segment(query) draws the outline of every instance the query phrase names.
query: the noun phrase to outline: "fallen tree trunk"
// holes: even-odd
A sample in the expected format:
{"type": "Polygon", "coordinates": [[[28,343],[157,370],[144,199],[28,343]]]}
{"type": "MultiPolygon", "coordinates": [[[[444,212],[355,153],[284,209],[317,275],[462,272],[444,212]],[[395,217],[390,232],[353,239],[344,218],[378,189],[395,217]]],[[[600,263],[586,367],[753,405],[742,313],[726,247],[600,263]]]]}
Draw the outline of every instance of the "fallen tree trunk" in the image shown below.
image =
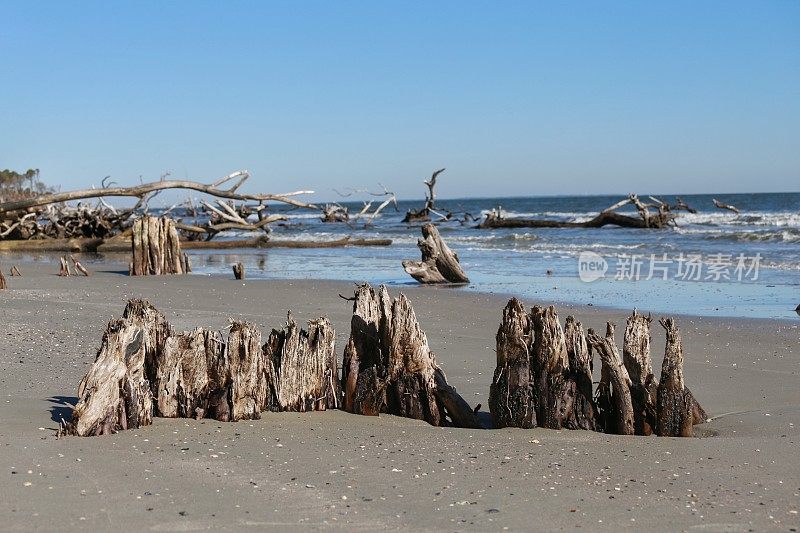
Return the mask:
{"type": "Polygon", "coordinates": [[[441,237],[436,227],[430,223],[422,226],[422,234],[424,238],[418,240],[418,246],[422,255],[422,261],[404,260],[402,264],[406,272],[419,282],[425,284],[460,283],[468,283],[469,279],[461,267],[457,254],[450,249],[441,237]]]}
{"type": "Polygon", "coordinates": [[[173,274],[184,274],[184,257],[181,249],[181,245],[174,222],[170,219],[165,217],[159,218],[150,216],[146,216],[134,221],[132,244],[132,258],[130,270],[130,275],[135,276],[173,274]]]}
{"type": "Polygon", "coordinates": [[[627,198],[602,211],[591,220],[583,222],[563,221],[547,219],[504,218],[501,210],[494,210],[487,214],[477,227],[481,229],[520,228],[599,228],[608,225],[615,225],[620,227],[641,229],[650,228],[663,228],[672,223],[676,217],[668,210],[664,204],[655,205],[642,203],[634,193],[627,198]],[[614,210],[629,204],[636,206],[640,214],[639,218],[618,213],[614,210]],[[659,212],[651,214],[648,209],[655,206],[659,212]]]}
{"type": "Polygon", "coordinates": [[[393,302],[383,285],[377,292],[367,284],[358,287],[355,294],[350,338],[344,352],[342,383],[345,410],[358,414],[375,415],[383,413],[423,420],[435,426],[448,425],[447,415],[451,426],[481,428],[476,415],[447,383],[436,362],[410,303],[402,292],[393,302]]]}

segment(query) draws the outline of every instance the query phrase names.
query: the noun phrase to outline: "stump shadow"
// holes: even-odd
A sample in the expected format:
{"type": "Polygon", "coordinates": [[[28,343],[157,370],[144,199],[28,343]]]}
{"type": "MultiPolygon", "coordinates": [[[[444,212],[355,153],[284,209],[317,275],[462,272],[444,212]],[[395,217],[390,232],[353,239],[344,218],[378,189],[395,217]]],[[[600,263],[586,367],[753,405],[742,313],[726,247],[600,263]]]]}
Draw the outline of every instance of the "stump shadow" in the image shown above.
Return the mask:
{"type": "Polygon", "coordinates": [[[51,420],[55,422],[67,421],[71,420],[73,408],[78,403],[78,398],[73,396],[54,396],[49,398],[46,400],[52,404],[49,410],[51,416],[51,420]]]}

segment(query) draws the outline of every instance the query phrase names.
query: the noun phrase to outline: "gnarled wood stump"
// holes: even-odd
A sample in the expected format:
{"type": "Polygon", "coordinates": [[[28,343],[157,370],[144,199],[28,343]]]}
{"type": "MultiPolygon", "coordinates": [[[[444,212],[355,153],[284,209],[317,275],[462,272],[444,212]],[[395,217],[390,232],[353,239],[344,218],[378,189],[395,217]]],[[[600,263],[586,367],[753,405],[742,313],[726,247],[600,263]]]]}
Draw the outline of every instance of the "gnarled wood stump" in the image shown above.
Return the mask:
{"type": "Polygon", "coordinates": [[[634,412],[634,426],[636,435],[650,435],[655,432],[656,422],[656,406],[657,382],[653,374],[650,347],[651,340],[650,329],[651,317],[643,315],[634,310],[633,314],[627,319],[623,343],[623,359],[625,367],[631,380],[630,390],[634,412]]]}
{"type": "Polygon", "coordinates": [[[468,283],[469,279],[461,267],[457,254],[450,249],[441,237],[435,225],[429,223],[422,226],[423,239],[418,239],[418,246],[422,255],[422,261],[404,260],[402,264],[406,272],[421,283],[428,284],[457,283],[468,283]]]}
{"type": "Polygon", "coordinates": [[[0,270],[0,290],[3,290],[7,288],[7,282],[5,277],[2,272],[2,270],[0,270]]]}
{"type": "Polygon", "coordinates": [[[593,385],[592,376],[593,366],[586,339],[582,326],[571,315],[566,317],[564,335],[569,365],[569,371],[567,380],[569,393],[574,397],[571,416],[566,417],[563,426],[569,429],[597,430],[596,416],[597,408],[594,402],[592,391],[593,385]]]}
{"type": "Polygon", "coordinates": [[[531,360],[532,326],[530,318],[521,302],[513,297],[504,308],[502,321],[496,335],[496,349],[497,363],[489,395],[489,406],[494,428],[512,427],[531,428],[536,426],[536,420],[531,369],[531,360]]]}
{"type": "Polygon", "coordinates": [[[72,421],[68,423],[64,432],[81,436],[101,435],[152,424],[153,398],[145,367],[149,356],[159,351],[158,342],[165,332],[160,328],[167,323],[159,319],[160,314],[146,302],[136,300],[129,303],[122,320],[111,321],[107,327],[95,361],[87,374],[81,381],[78,394],[79,400],[74,410],[72,421]]]}
{"type": "Polygon", "coordinates": [[[606,433],[615,433],[623,435],[635,435],[634,418],[634,413],[630,389],[631,380],[620,356],[614,340],[614,327],[612,323],[607,323],[606,337],[600,337],[590,328],[587,335],[588,344],[599,354],[602,364],[602,373],[598,403],[606,433]]]}
{"type": "Polygon", "coordinates": [[[132,233],[132,259],[130,267],[130,274],[135,276],[148,275],[181,274],[186,271],[185,261],[176,227],[174,221],[166,217],[145,216],[134,221],[132,233]]]}
{"type": "Polygon", "coordinates": [[[350,337],[344,353],[342,384],[345,410],[358,414],[373,415],[384,413],[423,420],[435,426],[446,425],[448,415],[451,424],[460,427],[481,427],[476,415],[452,387],[447,384],[445,376],[438,366],[409,301],[402,293],[393,302],[384,286],[377,291],[365,284],[356,288],[350,337]]]}
{"type": "Polygon", "coordinates": [[[338,408],[341,402],[338,365],[335,349],[335,332],[328,319],[324,318],[308,322],[308,331],[300,329],[290,314],[286,326],[281,330],[273,330],[263,348],[267,375],[270,389],[267,408],[274,411],[319,411],[338,408]]]}
{"type": "Polygon", "coordinates": [[[692,436],[693,414],[693,400],[684,385],[683,368],[683,352],[682,341],[674,319],[669,318],[659,320],[666,333],[666,345],[660,380],[657,391],[657,431],[659,436],[687,437],[692,436]]]}

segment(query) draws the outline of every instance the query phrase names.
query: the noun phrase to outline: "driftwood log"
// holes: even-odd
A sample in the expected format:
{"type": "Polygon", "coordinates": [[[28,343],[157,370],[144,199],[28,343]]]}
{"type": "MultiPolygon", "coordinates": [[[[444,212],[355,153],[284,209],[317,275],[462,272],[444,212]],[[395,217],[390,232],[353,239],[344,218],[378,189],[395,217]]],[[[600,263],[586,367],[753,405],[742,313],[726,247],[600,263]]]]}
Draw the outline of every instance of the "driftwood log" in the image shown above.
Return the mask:
{"type": "Polygon", "coordinates": [[[423,238],[418,240],[418,246],[422,255],[422,261],[404,260],[402,264],[406,272],[419,282],[425,284],[460,283],[468,283],[469,279],[460,264],[457,254],[450,249],[441,237],[435,225],[429,223],[422,226],[422,232],[423,238]]]}
{"type": "MultiPolygon", "coordinates": [[[[435,187],[438,176],[447,169],[443,168],[438,170],[434,171],[430,179],[422,182],[427,186],[428,190],[423,208],[408,210],[403,220],[404,223],[421,222],[426,222],[430,221],[430,213],[439,214],[434,210],[436,197],[435,192],[435,187]]],[[[446,216],[442,216],[442,218],[446,218],[446,216]]]]}
{"type": "Polygon", "coordinates": [[[122,319],[109,322],[96,360],[79,386],[79,399],[70,422],[65,423],[60,433],[83,436],[100,435],[151,424],[153,417],[177,417],[212,418],[221,421],[258,419],[263,411],[304,411],[337,408],[341,400],[335,351],[335,332],[326,318],[310,322],[308,331],[300,329],[291,317],[284,329],[272,331],[267,342],[261,346],[261,332],[251,324],[233,321],[226,342],[218,332],[200,329],[182,333],[175,332],[163,315],[144,300],[130,300],[122,319]]]}
{"type": "Polygon", "coordinates": [[[669,207],[665,203],[644,204],[635,194],[631,194],[625,199],[605,209],[589,221],[583,222],[576,222],[542,219],[505,218],[501,209],[491,210],[477,227],[481,229],[510,228],[598,228],[608,225],[613,225],[630,228],[662,228],[672,224],[676,216],[669,211],[669,207]],[[618,213],[617,209],[629,204],[635,206],[639,214],[639,218],[618,213]],[[655,208],[656,212],[651,213],[650,208],[655,208]]]}
{"type": "Polygon", "coordinates": [[[732,205],[724,203],[716,199],[712,199],[713,204],[719,209],[723,209],[731,211],[736,214],[740,214],[740,210],[736,207],[732,205]]]}
{"type": "Polygon", "coordinates": [[[181,274],[185,272],[184,256],[174,221],[166,217],[145,216],[138,219],[134,222],[132,244],[132,259],[130,267],[130,274],[134,276],[172,274],[181,274]]]}
{"type": "Polygon", "coordinates": [[[476,414],[447,382],[444,374],[437,364],[409,301],[402,293],[393,301],[384,285],[377,290],[365,284],[357,288],[354,299],[350,338],[344,352],[342,379],[342,388],[344,392],[344,409],[353,413],[367,415],[389,414],[423,420],[435,426],[449,425],[474,428],[482,427],[476,414]]]}

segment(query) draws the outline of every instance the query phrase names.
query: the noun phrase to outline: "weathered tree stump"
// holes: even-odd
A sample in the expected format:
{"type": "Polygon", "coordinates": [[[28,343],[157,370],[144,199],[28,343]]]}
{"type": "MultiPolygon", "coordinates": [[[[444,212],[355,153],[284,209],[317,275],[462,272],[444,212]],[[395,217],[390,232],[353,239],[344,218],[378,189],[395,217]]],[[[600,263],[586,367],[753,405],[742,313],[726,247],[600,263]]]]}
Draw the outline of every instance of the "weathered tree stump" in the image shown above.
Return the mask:
{"type": "Polygon", "coordinates": [[[242,262],[237,262],[232,267],[233,272],[235,280],[243,280],[245,277],[245,268],[242,262]]]}
{"type": "Polygon", "coordinates": [[[82,436],[101,435],[152,424],[153,397],[145,368],[146,360],[158,350],[159,336],[163,335],[159,324],[167,324],[156,317],[159,313],[144,301],[130,301],[122,320],[113,320],[108,325],[95,361],[87,374],[81,381],[78,394],[79,400],[74,410],[71,422],[66,424],[65,433],[82,436]]]}
{"type": "Polygon", "coordinates": [[[625,367],[631,380],[630,390],[634,412],[634,426],[636,435],[650,435],[655,432],[656,422],[656,405],[657,383],[653,373],[650,346],[651,341],[650,330],[651,317],[640,314],[635,310],[627,320],[623,344],[623,359],[625,367]]]}
{"type": "Polygon", "coordinates": [[[60,264],[59,277],[67,277],[71,275],[71,271],[65,255],[60,258],[60,264]]]}
{"type": "Polygon", "coordinates": [[[497,363],[489,395],[489,407],[494,428],[512,427],[531,428],[536,426],[536,421],[531,370],[530,366],[531,362],[532,325],[523,305],[518,299],[512,298],[503,310],[503,318],[496,336],[496,349],[497,363]]]}
{"type": "Polygon", "coordinates": [[[1,270],[0,271],[0,290],[3,290],[7,288],[7,281],[1,270]]]}
{"type": "Polygon", "coordinates": [[[569,365],[569,371],[567,381],[569,394],[574,397],[571,416],[565,418],[564,427],[570,429],[597,430],[597,410],[592,394],[593,384],[592,378],[593,366],[586,339],[582,326],[571,315],[566,317],[564,333],[569,365]]]}
{"type": "Polygon", "coordinates": [[[423,239],[418,239],[418,246],[422,254],[422,261],[404,260],[402,264],[406,272],[421,283],[428,284],[455,283],[468,283],[469,279],[461,267],[457,254],[450,249],[441,237],[436,227],[430,223],[422,226],[423,239]]]}
{"type": "Polygon", "coordinates": [[[623,435],[635,435],[634,418],[634,413],[630,389],[631,380],[620,356],[614,340],[614,327],[612,323],[607,323],[606,337],[600,337],[590,328],[587,335],[588,344],[599,354],[602,364],[602,374],[601,381],[598,391],[598,404],[606,433],[615,433],[623,435]]]}
{"type": "Polygon", "coordinates": [[[166,217],[145,216],[134,221],[132,233],[132,259],[130,269],[130,274],[135,276],[173,274],[181,274],[185,272],[184,258],[177,230],[174,221],[166,217]]]}
{"type": "Polygon", "coordinates": [[[308,322],[308,331],[300,329],[290,314],[286,326],[281,330],[273,330],[263,348],[266,369],[270,391],[266,408],[275,411],[319,411],[338,408],[341,402],[341,396],[337,357],[335,351],[335,332],[329,321],[325,318],[308,322]]]}
{"type": "Polygon", "coordinates": [[[15,265],[11,267],[10,274],[13,277],[22,277],[22,274],[18,267],[18,266],[15,265]]]}
{"type": "Polygon", "coordinates": [[[567,394],[566,374],[568,367],[568,355],[563,331],[559,323],[557,314],[553,306],[545,308],[536,305],[531,312],[533,328],[533,344],[531,352],[531,367],[534,384],[534,403],[536,410],[538,426],[554,429],[561,429],[563,423],[572,413],[572,399],[567,394]]]}
{"type": "Polygon", "coordinates": [[[356,290],[350,336],[344,355],[342,383],[345,410],[358,414],[375,415],[383,413],[424,420],[433,425],[447,425],[449,415],[451,424],[460,427],[481,427],[476,415],[454,389],[447,384],[446,379],[436,363],[410,303],[402,292],[393,302],[384,286],[377,291],[365,283],[356,290]]]}
{"type": "Polygon", "coordinates": [[[687,437],[692,436],[693,414],[693,399],[684,386],[683,367],[683,350],[681,337],[674,319],[667,318],[659,320],[666,333],[666,345],[660,380],[657,391],[657,431],[659,436],[687,437]]]}

